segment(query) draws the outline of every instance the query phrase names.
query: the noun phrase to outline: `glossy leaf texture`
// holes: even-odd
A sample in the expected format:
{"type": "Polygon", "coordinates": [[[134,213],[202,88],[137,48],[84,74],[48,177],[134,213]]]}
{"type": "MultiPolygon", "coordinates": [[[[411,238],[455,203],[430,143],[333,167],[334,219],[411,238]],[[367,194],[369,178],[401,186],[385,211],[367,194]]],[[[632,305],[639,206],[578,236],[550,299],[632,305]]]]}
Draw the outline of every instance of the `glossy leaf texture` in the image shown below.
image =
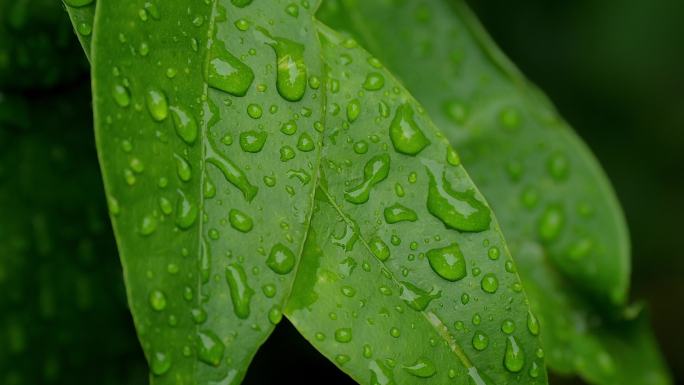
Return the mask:
{"type": "Polygon", "coordinates": [[[283,11],[286,2],[258,1],[251,4],[236,1],[166,2],[99,0],[97,4],[91,54],[97,145],[131,308],[155,384],[239,384],[253,355],[280,319],[281,307],[290,290],[308,226],[317,174],[319,142],[324,97],[317,87],[305,88],[307,79],[323,75],[320,59],[309,10],[301,6],[299,20],[283,11]]]}
{"type": "Polygon", "coordinates": [[[545,362],[537,337],[538,331],[496,219],[460,164],[458,155],[411,96],[383,66],[351,40],[344,40],[322,26],[323,58],[327,67],[328,112],[320,184],[311,226],[300,269],[286,313],[298,330],[318,349],[361,384],[448,383],[473,384],[546,384],[545,362]]]}
{"type": "Polygon", "coordinates": [[[390,67],[425,106],[453,144],[460,149],[464,162],[502,220],[502,227],[520,268],[520,273],[540,322],[549,365],[560,373],[578,373],[594,383],[668,383],[667,374],[650,332],[641,321],[637,327],[628,326],[636,321],[623,320],[624,326],[616,326],[612,308],[625,305],[629,281],[629,252],[628,235],[620,208],[607,179],[588,149],[562,120],[542,94],[530,85],[493,43],[462,1],[374,1],[332,0],[325,3],[319,14],[322,20],[339,29],[349,31],[390,67]],[[632,330],[624,336],[633,349],[617,349],[602,338],[611,328],[632,330]],[[637,366],[630,364],[642,356],[647,357],[637,366]]]}
{"type": "Polygon", "coordinates": [[[43,93],[27,97],[15,94],[0,94],[0,223],[0,355],[0,384],[13,385],[95,383],[109,385],[143,385],[146,381],[146,368],[136,340],[125,298],[115,244],[111,236],[93,141],[91,117],[82,110],[90,101],[89,89],[82,88],[61,92],[59,98],[43,93]]]}
{"type": "MultiPolygon", "coordinates": [[[[282,205],[276,194],[268,196],[268,212],[254,220],[244,215],[266,187],[297,195],[289,180],[311,187],[317,186],[318,132],[327,129],[318,199],[338,213],[333,217],[321,207],[313,215],[312,229],[341,229],[344,233],[322,235],[349,253],[357,242],[364,245],[365,266],[386,277],[389,286],[377,288],[364,281],[358,295],[380,298],[372,312],[384,318],[388,308],[409,316],[376,340],[376,347],[395,343],[398,355],[387,349],[369,357],[361,348],[354,359],[326,344],[314,344],[361,383],[372,383],[392,374],[398,361],[405,367],[396,377],[427,378],[429,383],[450,377],[462,382],[546,383],[543,358],[525,296],[492,213],[460,165],[459,159],[420,108],[383,67],[351,42],[340,43],[334,33],[313,23],[310,7],[275,2],[257,7],[218,6],[203,78],[192,77],[179,85],[180,76],[192,76],[192,57],[183,73],[156,56],[153,61],[160,85],[135,101],[135,82],[151,84],[150,73],[136,80],[157,46],[169,49],[161,43],[129,41],[128,36],[155,36],[147,33],[120,33],[121,53],[108,47],[105,64],[112,72],[100,71],[98,38],[115,18],[127,28],[145,26],[146,20],[132,21],[100,2],[98,6],[93,51],[94,87],[103,100],[96,100],[99,146],[115,224],[126,271],[141,274],[141,266],[147,266],[142,282],[127,278],[134,315],[156,382],[185,381],[232,383],[241,380],[252,353],[271,329],[252,322],[247,332],[257,337],[238,341],[242,317],[279,321],[281,312],[278,301],[271,308],[259,307],[255,310],[246,304],[264,303],[281,289],[269,281],[254,285],[267,271],[290,276],[301,251],[284,243],[274,243],[272,234],[255,225],[273,223],[272,214],[282,205]],[[159,167],[164,146],[177,146],[173,141],[191,145],[181,152],[192,170],[208,164],[228,173],[230,183],[213,183],[199,198],[206,222],[225,205],[210,206],[215,193],[236,183],[232,196],[225,196],[226,206],[243,199],[247,202],[243,210],[230,211],[216,227],[205,226],[203,245],[231,248],[226,253],[211,252],[198,259],[180,245],[181,262],[164,265],[170,258],[150,243],[160,236],[166,251],[172,238],[175,243],[197,224],[165,223],[164,203],[148,204],[132,191],[146,175],[150,164],[159,167]],[[168,289],[180,286],[178,277],[193,278],[193,260],[212,289],[195,309],[191,298],[172,309],[168,289]],[[164,105],[172,112],[177,98],[184,97],[190,107],[199,100],[197,136],[192,140],[178,118],[173,121],[178,138],[164,134],[164,105]],[[221,226],[259,235],[258,242],[272,242],[269,249],[247,241],[240,252],[231,249],[245,237],[238,233],[221,236],[221,226]],[[244,177],[263,176],[258,192],[230,175],[236,165],[245,165],[244,177]],[[324,62],[309,59],[319,51],[315,27],[325,29],[324,62]],[[185,329],[177,312],[185,308],[203,326],[185,329]],[[141,124],[151,128],[143,148],[152,149],[154,156],[137,154],[135,147],[143,135],[141,124]],[[119,224],[125,210],[140,211],[139,204],[152,209],[147,215],[119,224]],[[211,157],[218,142],[235,163],[222,164],[211,157]],[[203,143],[210,155],[189,156],[194,142],[203,143]],[[412,348],[423,331],[434,337],[418,351],[412,348]],[[123,139],[112,134],[134,122],[136,128],[123,139]],[[262,26],[254,16],[270,13],[277,20],[262,26]],[[237,132],[247,124],[257,124],[271,113],[258,130],[237,132]],[[108,151],[119,146],[126,155],[108,160],[108,151]],[[417,230],[421,237],[401,244],[400,235],[409,236],[417,230]],[[207,81],[208,98],[192,88],[207,81]],[[126,254],[148,257],[157,254],[157,262],[129,258],[126,254]],[[213,88],[222,89],[221,99],[212,104],[213,88]],[[186,342],[178,333],[181,329],[198,340],[186,342]],[[278,96],[267,109],[262,105],[269,95],[278,96]],[[265,45],[271,60],[258,60],[265,45]],[[159,328],[167,319],[153,316],[169,313],[168,328],[159,328]],[[278,18],[283,16],[296,19],[296,27],[278,18]],[[306,162],[302,168],[291,168],[300,157],[306,162]],[[407,252],[404,267],[395,254],[407,252]],[[238,355],[242,360],[225,359],[224,355],[238,355]],[[416,278],[408,277],[413,269],[421,271],[416,278]],[[109,167],[119,179],[107,178],[109,167]],[[140,253],[143,244],[151,248],[150,253],[140,253]],[[287,36],[287,29],[298,31],[298,36],[287,36]],[[211,306],[212,293],[221,300],[211,306]],[[236,123],[216,133],[228,121],[236,123]],[[216,317],[211,329],[203,325],[216,317]],[[330,68],[324,73],[319,70],[324,63],[330,68]],[[282,147],[266,147],[274,141],[282,147]],[[288,169],[272,169],[284,163],[288,169]],[[262,258],[254,260],[254,249],[262,258]],[[420,286],[431,286],[426,294],[420,286]],[[180,362],[176,350],[182,347],[180,362]]],[[[311,307],[305,298],[331,288],[306,287],[295,294],[287,314],[310,341],[317,341],[320,323],[330,316],[325,305],[311,307]]],[[[169,188],[176,174],[186,188],[194,183],[181,162],[181,169],[144,189],[146,199],[156,199],[157,187],[169,188]]],[[[283,232],[306,223],[306,199],[287,208],[299,210],[301,222],[289,223],[290,212],[275,215],[283,232]]],[[[333,249],[327,261],[337,266],[341,257],[354,271],[356,261],[333,249]]],[[[301,268],[299,282],[310,282],[318,273],[307,264],[301,268]]],[[[360,323],[353,330],[374,335],[377,329],[360,323]]],[[[352,327],[335,332],[338,340],[352,337],[352,327]]],[[[315,253],[317,241],[310,236],[305,255],[315,253]]],[[[207,19],[193,17],[192,26],[201,29],[207,19]]],[[[336,291],[340,298],[358,289],[336,291]]],[[[349,317],[357,312],[350,308],[340,316],[349,317]]]]}

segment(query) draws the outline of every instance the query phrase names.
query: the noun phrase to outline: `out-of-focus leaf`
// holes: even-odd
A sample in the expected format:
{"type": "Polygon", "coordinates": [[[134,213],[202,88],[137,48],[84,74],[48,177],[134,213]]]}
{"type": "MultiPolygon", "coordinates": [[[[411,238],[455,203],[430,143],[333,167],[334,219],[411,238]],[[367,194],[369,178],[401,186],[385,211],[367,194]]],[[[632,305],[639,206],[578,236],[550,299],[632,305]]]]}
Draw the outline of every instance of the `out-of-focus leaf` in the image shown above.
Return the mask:
{"type": "Polygon", "coordinates": [[[64,14],[63,7],[58,0],[0,0],[0,90],[53,87],[58,84],[69,82],[86,72],[87,68],[78,47],[73,38],[70,25],[64,14]]]}
{"type": "Polygon", "coordinates": [[[93,142],[91,118],[81,110],[89,103],[89,91],[83,89],[61,93],[58,99],[51,95],[33,96],[29,102],[18,96],[4,95],[0,99],[0,293],[0,381],[3,385],[76,384],[138,385],[146,382],[144,361],[136,340],[126,303],[114,241],[110,231],[93,142]],[[30,103],[33,107],[30,114],[18,120],[3,119],[4,111],[19,112],[30,103]]]}

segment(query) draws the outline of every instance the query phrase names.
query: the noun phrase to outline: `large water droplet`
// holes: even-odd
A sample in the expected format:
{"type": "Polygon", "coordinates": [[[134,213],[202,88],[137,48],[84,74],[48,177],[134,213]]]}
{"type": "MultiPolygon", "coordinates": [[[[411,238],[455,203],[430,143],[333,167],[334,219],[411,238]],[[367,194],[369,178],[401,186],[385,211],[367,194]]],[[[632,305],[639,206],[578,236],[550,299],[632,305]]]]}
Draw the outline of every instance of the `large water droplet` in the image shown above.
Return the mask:
{"type": "Polygon", "coordinates": [[[306,90],[307,80],[307,68],[304,59],[304,52],[305,48],[303,45],[284,38],[273,38],[265,30],[260,28],[259,30],[273,40],[269,44],[275,51],[277,59],[277,81],[276,85],[279,94],[285,99],[292,102],[298,101],[302,99],[306,90]]]}
{"type": "Polygon", "coordinates": [[[388,224],[392,224],[405,221],[415,222],[418,218],[416,213],[411,209],[404,206],[398,203],[391,206],[384,209],[384,218],[388,224]]]}
{"type": "Polygon", "coordinates": [[[370,91],[376,91],[382,89],[385,83],[385,79],[384,79],[383,75],[377,72],[370,72],[367,76],[363,84],[363,88],[370,91]]]}
{"type": "Polygon", "coordinates": [[[253,226],[253,220],[246,214],[239,210],[235,209],[231,209],[229,213],[229,221],[232,227],[237,230],[241,232],[246,233],[252,230],[253,226]]]}
{"type": "Polygon", "coordinates": [[[265,143],[268,136],[266,132],[262,131],[252,130],[241,132],[239,141],[241,147],[243,151],[252,153],[256,153],[261,151],[265,143]]]}
{"type": "Polygon", "coordinates": [[[430,360],[426,358],[422,357],[418,359],[417,358],[416,362],[409,366],[404,366],[404,370],[413,375],[417,377],[424,378],[428,378],[433,376],[436,372],[436,368],[434,363],[430,360]]]}
{"type": "Polygon", "coordinates": [[[249,318],[251,298],[254,293],[254,291],[249,287],[246,274],[242,266],[236,263],[226,266],[226,278],[229,288],[235,314],[240,318],[244,319],[249,318]]]}
{"type": "Polygon", "coordinates": [[[508,336],[506,342],[506,348],[504,358],[504,365],[506,369],[512,372],[516,373],[521,371],[524,366],[525,362],[525,358],[524,353],[522,349],[519,345],[517,339],[513,336],[508,336]]]}
{"type": "Polygon", "coordinates": [[[434,173],[433,169],[436,170],[442,166],[431,165],[428,167],[429,181],[427,206],[430,213],[442,221],[446,227],[462,231],[466,231],[477,232],[487,230],[490,224],[491,216],[489,208],[475,197],[475,190],[469,190],[465,192],[456,191],[447,180],[445,172],[434,173]]]}
{"type": "Polygon", "coordinates": [[[465,277],[467,273],[465,259],[457,243],[453,243],[448,246],[442,248],[432,249],[427,252],[427,256],[431,267],[440,277],[449,281],[457,281],[465,277]]]}
{"type": "Polygon", "coordinates": [[[388,154],[381,154],[372,158],[365,164],[364,171],[364,179],[362,183],[346,191],[344,195],[346,200],[352,203],[359,204],[367,202],[370,196],[371,188],[388,177],[390,166],[390,158],[388,154]]]}
{"type": "Polygon", "coordinates": [[[296,261],[294,254],[291,250],[282,244],[277,242],[272,248],[270,252],[266,262],[269,267],[276,273],[281,275],[288,274],[294,268],[296,261]]]}
{"type": "Polygon", "coordinates": [[[200,331],[198,335],[198,359],[206,364],[214,366],[219,366],[224,355],[225,349],[225,345],[217,335],[210,331],[200,331]]]}
{"type": "Polygon", "coordinates": [[[205,70],[205,77],[209,86],[236,96],[245,96],[254,79],[254,74],[251,68],[242,62],[226,50],[224,43],[218,40],[214,40],[210,48],[208,61],[205,70]]]}
{"type": "Polygon", "coordinates": [[[194,143],[198,135],[198,126],[196,121],[192,114],[181,107],[177,106],[172,106],[170,109],[177,135],[185,142],[190,145],[194,143]]]}
{"type": "Polygon", "coordinates": [[[429,292],[418,287],[408,282],[401,282],[403,286],[400,289],[400,298],[406,302],[408,306],[417,311],[421,311],[425,310],[431,301],[441,297],[441,291],[434,288],[429,292]]]}
{"type": "Polygon", "coordinates": [[[390,125],[390,137],[396,151],[408,155],[415,155],[421,152],[430,142],[425,136],[420,128],[414,120],[414,112],[412,108],[409,104],[402,104],[397,109],[395,116],[390,125]]]}
{"type": "Polygon", "coordinates": [[[245,173],[230,160],[222,157],[214,156],[207,157],[207,162],[216,166],[222,173],[228,182],[232,184],[241,191],[247,201],[251,201],[256,195],[258,191],[258,188],[250,183],[245,173]]]}
{"type": "Polygon", "coordinates": [[[146,96],[146,103],[148,111],[152,117],[155,121],[160,122],[167,118],[169,109],[166,94],[162,91],[156,88],[152,88],[147,91],[146,96]]]}

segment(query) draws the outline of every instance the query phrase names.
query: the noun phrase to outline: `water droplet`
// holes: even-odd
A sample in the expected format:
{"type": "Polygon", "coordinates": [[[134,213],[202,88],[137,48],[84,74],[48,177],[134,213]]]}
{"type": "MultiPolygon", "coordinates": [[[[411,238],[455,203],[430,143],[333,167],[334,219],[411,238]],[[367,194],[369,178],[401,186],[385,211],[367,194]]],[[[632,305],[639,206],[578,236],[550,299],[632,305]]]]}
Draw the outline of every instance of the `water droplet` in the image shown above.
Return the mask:
{"type": "Polygon", "coordinates": [[[404,206],[396,202],[395,204],[384,209],[384,216],[385,220],[388,224],[392,224],[405,221],[415,222],[418,218],[416,213],[411,209],[404,206]]]}
{"type": "Polygon", "coordinates": [[[190,165],[184,158],[174,153],[174,157],[176,161],[177,174],[181,181],[186,182],[190,181],[192,177],[192,173],[190,165]]]}
{"type": "Polygon", "coordinates": [[[247,110],[247,114],[253,119],[257,119],[261,118],[263,114],[263,110],[261,106],[257,104],[252,103],[248,105],[247,110]]]}
{"type": "Polygon", "coordinates": [[[198,359],[206,364],[217,367],[223,358],[225,350],[225,345],[217,335],[210,331],[200,331],[198,334],[198,359]]]}
{"type": "Polygon", "coordinates": [[[539,221],[538,228],[539,235],[543,241],[549,242],[555,240],[559,235],[564,225],[565,217],[561,207],[557,205],[551,205],[546,208],[539,221]]]}
{"type": "Polygon", "coordinates": [[[528,312],[527,325],[528,329],[531,334],[535,336],[539,335],[540,329],[539,323],[536,317],[530,312],[528,312]]]}
{"type": "Polygon", "coordinates": [[[252,230],[253,226],[253,220],[246,214],[239,210],[235,209],[231,209],[229,213],[229,221],[232,227],[237,230],[241,232],[246,233],[252,230]]]}
{"type": "Polygon", "coordinates": [[[149,296],[149,302],[152,309],[159,312],[164,310],[167,305],[167,301],[166,297],[164,293],[158,290],[153,290],[149,296]]]}
{"type": "Polygon", "coordinates": [[[229,182],[241,191],[244,197],[247,201],[251,201],[256,195],[258,191],[258,188],[250,183],[245,173],[231,161],[226,158],[214,156],[207,157],[207,162],[212,164],[218,168],[222,173],[227,181],[229,182]]]}
{"type": "Polygon", "coordinates": [[[492,294],[496,292],[498,290],[499,284],[498,280],[495,274],[491,273],[486,273],[483,277],[481,281],[481,286],[482,290],[488,293],[492,294]]]}
{"type": "Polygon", "coordinates": [[[185,142],[190,145],[194,143],[198,135],[198,126],[196,121],[192,114],[183,108],[178,106],[172,106],[170,109],[176,132],[179,137],[185,142]]]}
{"type": "Polygon", "coordinates": [[[510,107],[506,107],[500,112],[499,116],[499,120],[505,129],[514,130],[520,127],[521,123],[521,118],[520,114],[516,108],[510,107]]]}
{"type": "Polygon", "coordinates": [[[347,118],[350,123],[352,123],[357,120],[360,114],[361,110],[361,105],[358,99],[352,99],[347,105],[346,111],[347,113],[347,118]]]}
{"type": "Polygon", "coordinates": [[[293,148],[289,146],[282,146],[280,150],[280,159],[283,163],[292,159],[296,156],[295,152],[293,148]]]}
{"type": "Polygon", "coordinates": [[[376,91],[381,89],[384,87],[385,81],[383,75],[377,72],[370,72],[367,76],[363,84],[363,88],[370,91],[376,91]]]}
{"type": "Polygon", "coordinates": [[[269,256],[266,262],[269,267],[276,273],[281,275],[288,274],[294,268],[296,261],[294,253],[288,248],[280,243],[276,243],[272,248],[269,254],[269,256]]]}
{"type": "Polygon", "coordinates": [[[519,345],[517,339],[513,336],[508,336],[506,342],[506,348],[504,358],[504,365],[506,369],[514,373],[520,372],[524,366],[525,362],[525,358],[524,353],[522,349],[519,345]]]}
{"type": "Polygon", "coordinates": [[[493,381],[483,373],[481,374],[475,366],[468,368],[469,384],[472,385],[496,385],[493,381]]]}
{"type": "Polygon", "coordinates": [[[155,352],[152,356],[150,366],[151,371],[154,375],[159,376],[163,375],[169,371],[172,365],[171,358],[167,354],[160,352],[155,352]]]}
{"type": "Polygon", "coordinates": [[[475,197],[475,190],[469,190],[465,192],[456,191],[447,180],[444,172],[436,173],[430,168],[437,168],[433,165],[428,168],[429,181],[427,207],[430,213],[442,221],[447,227],[455,230],[477,232],[487,230],[490,224],[491,216],[489,208],[475,197]],[[437,175],[441,175],[441,178],[437,179],[437,175]]]}
{"type": "Polygon", "coordinates": [[[268,314],[268,318],[270,323],[274,325],[277,325],[282,319],[282,312],[279,307],[274,305],[270,310],[268,314]]]}
{"type": "Polygon", "coordinates": [[[429,292],[418,287],[408,282],[401,282],[403,286],[400,289],[400,298],[406,302],[408,306],[417,311],[421,311],[425,310],[431,301],[441,297],[441,291],[433,288],[429,292]]]}
{"type": "Polygon", "coordinates": [[[157,227],[157,221],[155,217],[150,215],[145,215],[147,216],[144,216],[140,225],[140,234],[144,236],[146,236],[150,235],[156,231],[157,227]]]}
{"type": "Polygon", "coordinates": [[[205,77],[208,85],[214,88],[236,96],[244,96],[250,87],[254,79],[254,75],[253,70],[225,49],[224,43],[214,39],[210,48],[209,57],[205,70],[205,77]]]}
{"type": "Polygon", "coordinates": [[[489,339],[487,335],[482,332],[478,331],[476,331],[473,336],[472,340],[472,344],[473,348],[479,351],[483,351],[487,348],[489,343],[489,339]]]}
{"type": "Polygon", "coordinates": [[[567,179],[569,172],[570,167],[568,158],[562,153],[553,153],[550,157],[547,163],[547,169],[551,177],[557,181],[561,181],[567,179]]]}
{"type": "Polygon", "coordinates": [[[341,289],[342,294],[347,297],[354,297],[356,294],[356,289],[350,286],[343,286],[341,289]]]}
{"type": "Polygon", "coordinates": [[[369,198],[372,187],[387,178],[390,168],[390,158],[388,154],[381,154],[372,158],[365,164],[364,171],[364,179],[362,183],[346,191],[344,195],[346,200],[352,203],[359,204],[367,202],[369,198]]]}
{"type": "Polygon", "coordinates": [[[313,140],[309,134],[305,132],[301,134],[298,140],[297,147],[300,151],[304,152],[308,152],[312,151],[315,147],[314,141],[313,140]]]}
{"type": "Polygon", "coordinates": [[[457,124],[461,125],[465,122],[467,117],[468,111],[465,105],[459,101],[453,100],[445,103],[444,107],[444,111],[448,118],[457,124]]]}
{"type": "Polygon", "coordinates": [[[465,259],[457,243],[453,243],[448,246],[441,248],[433,249],[428,251],[427,255],[431,268],[441,277],[449,281],[457,281],[464,278],[467,274],[466,263],[465,259]]]}
{"type": "Polygon", "coordinates": [[[275,295],[277,291],[275,285],[271,284],[267,284],[262,286],[262,291],[266,297],[271,298],[273,298],[275,295]]]}
{"type": "Polygon", "coordinates": [[[367,344],[364,344],[363,349],[363,353],[362,353],[364,358],[371,358],[373,354],[373,350],[371,346],[367,344]]]}
{"type": "Polygon", "coordinates": [[[267,138],[267,133],[263,131],[250,130],[241,133],[239,139],[240,145],[243,151],[252,153],[256,153],[262,150],[267,138]]]}
{"type": "Polygon", "coordinates": [[[347,343],[351,341],[352,339],[352,330],[349,328],[341,328],[336,330],[334,336],[335,336],[335,340],[340,343],[347,343]]]}
{"type": "Polygon", "coordinates": [[[436,368],[434,363],[430,360],[421,356],[416,362],[409,366],[404,366],[404,370],[405,370],[412,375],[422,378],[428,378],[434,376],[436,372],[436,368]]]}
{"type": "Polygon", "coordinates": [[[498,260],[500,256],[500,251],[498,247],[494,246],[488,250],[488,257],[492,260],[498,260]]]}
{"type": "Polygon", "coordinates": [[[282,125],[280,131],[285,134],[288,135],[292,135],[296,133],[297,129],[298,129],[297,124],[294,120],[290,120],[282,125]]]}
{"type": "Polygon", "coordinates": [[[195,222],[198,216],[199,211],[196,205],[191,202],[183,192],[179,190],[180,195],[177,201],[176,214],[176,224],[179,228],[184,230],[190,228],[195,222]]]}
{"type": "Polygon", "coordinates": [[[379,360],[374,360],[369,363],[369,367],[371,374],[370,385],[395,385],[395,383],[392,371],[379,360]]]}
{"type": "Polygon", "coordinates": [[[421,152],[430,142],[425,136],[417,124],[414,119],[414,112],[412,108],[409,104],[402,104],[397,109],[395,116],[390,125],[390,137],[393,145],[396,151],[408,155],[415,155],[421,152]]]}
{"type": "Polygon", "coordinates": [[[369,242],[369,246],[372,253],[381,261],[386,261],[390,255],[390,251],[388,246],[383,240],[376,236],[372,238],[369,242]]]}
{"type": "Polygon", "coordinates": [[[275,51],[277,59],[277,75],[276,86],[279,94],[285,99],[292,102],[298,101],[302,99],[306,90],[307,80],[307,68],[304,59],[304,52],[305,48],[303,45],[284,38],[272,38],[265,29],[259,28],[259,30],[273,40],[269,44],[275,51]]]}
{"type": "Polygon", "coordinates": [[[128,89],[123,85],[118,84],[113,87],[112,93],[115,103],[121,107],[126,107],[130,105],[131,99],[130,93],[128,89]]]}
{"type": "Polygon", "coordinates": [[[234,263],[227,266],[225,274],[229,288],[235,314],[242,319],[249,318],[251,298],[254,292],[248,285],[246,274],[242,266],[236,263],[234,263]]]}
{"type": "Polygon", "coordinates": [[[146,103],[148,111],[152,117],[155,121],[160,122],[167,118],[169,109],[166,94],[162,91],[156,88],[152,88],[147,91],[146,96],[146,103]]]}
{"type": "Polygon", "coordinates": [[[540,369],[536,362],[532,362],[532,364],[528,372],[531,378],[536,378],[538,377],[540,373],[540,369]]]}
{"type": "Polygon", "coordinates": [[[515,325],[514,321],[510,319],[507,319],[502,322],[501,329],[505,334],[512,334],[515,330],[515,325]]]}

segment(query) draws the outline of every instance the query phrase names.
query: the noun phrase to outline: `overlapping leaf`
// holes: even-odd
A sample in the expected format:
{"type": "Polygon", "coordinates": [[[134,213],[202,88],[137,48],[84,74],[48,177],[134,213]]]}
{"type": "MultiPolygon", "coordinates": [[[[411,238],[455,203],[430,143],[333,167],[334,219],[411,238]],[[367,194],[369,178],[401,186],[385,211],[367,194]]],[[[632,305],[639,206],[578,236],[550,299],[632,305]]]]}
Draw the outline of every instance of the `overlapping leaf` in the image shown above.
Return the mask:
{"type": "MultiPolygon", "coordinates": [[[[359,273],[352,280],[364,279],[357,294],[373,298],[382,293],[373,316],[386,318],[391,310],[407,316],[381,336],[371,324],[339,328],[375,336],[376,354],[357,351],[354,357],[335,351],[337,345],[316,345],[363,384],[387,380],[397,365],[407,366],[396,377],[412,374],[439,381],[447,376],[461,382],[494,380],[512,383],[545,383],[544,365],[536,338],[537,329],[492,213],[423,111],[375,60],[353,65],[358,74],[344,69],[346,58],[368,59],[359,48],[344,54],[332,31],[320,46],[309,3],[219,1],[200,5],[142,3],[124,5],[103,0],[98,3],[92,53],[98,145],[133,311],[155,382],[235,383],[243,376],[250,357],[280,318],[280,306],[287,295],[307,228],[318,171],[319,132],[327,131],[318,197],[322,204],[313,217],[313,228],[322,228],[321,237],[309,239],[306,255],[314,253],[317,240],[342,245],[347,253],[355,243],[363,244],[361,269],[382,274],[388,282],[377,289],[359,273]],[[433,334],[419,349],[412,345],[421,338],[416,328],[433,334]],[[395,341],[402,354],[388,351],[388,338],[395,341]],[[342,226],[343,233],[324,232],[342,226]],[[321,57],[330,68],[323,74],[321,57]]],[[[312,322],[332,315],[323,312],[329,303],[301,302],[329,286],[298,293],[290,312],[304,335],[317,338],[312,322]]],[[[305,261],[299,282],[321,279],[305,261]]],[[[340,310],[340,319],[349,322],[360,313],[350,308],[340,310]]],[[[339,250],[327,251],[326,263],[338,264],[339,250]]],[[[361,341],[338,330],[337,340],[355,341],[348,349],[361,341]]],[[[347,278],[355,268],[355,258],[345,258],[347,278]]]]}
{"type": "Polygon", "coordinates": [[[327,1],[320,13],[323,20],[336,27],[350,31],[395,71],[433,115],[452,143],[461,149],[464,161],[502,219],[502,226],[520,265],[522,279],[530,292],[533,308],[539,315],[548,360],[552,368],[564,373],[578,373],[595,383],[667,383],[667,376],[649,330],[642,321],[614,321],[610,309],[602,315],[596,309],[597,304],[621,305],[625,303],[629,277],[629,244],[623,217],[607,180],[594,158],[543,97],[517,71],[494,45],[461,1],[363,1],[327,1]],[[622,338],[629,340],[618,348],[604,339],[612,330],[630,329],[622,338]]]}

